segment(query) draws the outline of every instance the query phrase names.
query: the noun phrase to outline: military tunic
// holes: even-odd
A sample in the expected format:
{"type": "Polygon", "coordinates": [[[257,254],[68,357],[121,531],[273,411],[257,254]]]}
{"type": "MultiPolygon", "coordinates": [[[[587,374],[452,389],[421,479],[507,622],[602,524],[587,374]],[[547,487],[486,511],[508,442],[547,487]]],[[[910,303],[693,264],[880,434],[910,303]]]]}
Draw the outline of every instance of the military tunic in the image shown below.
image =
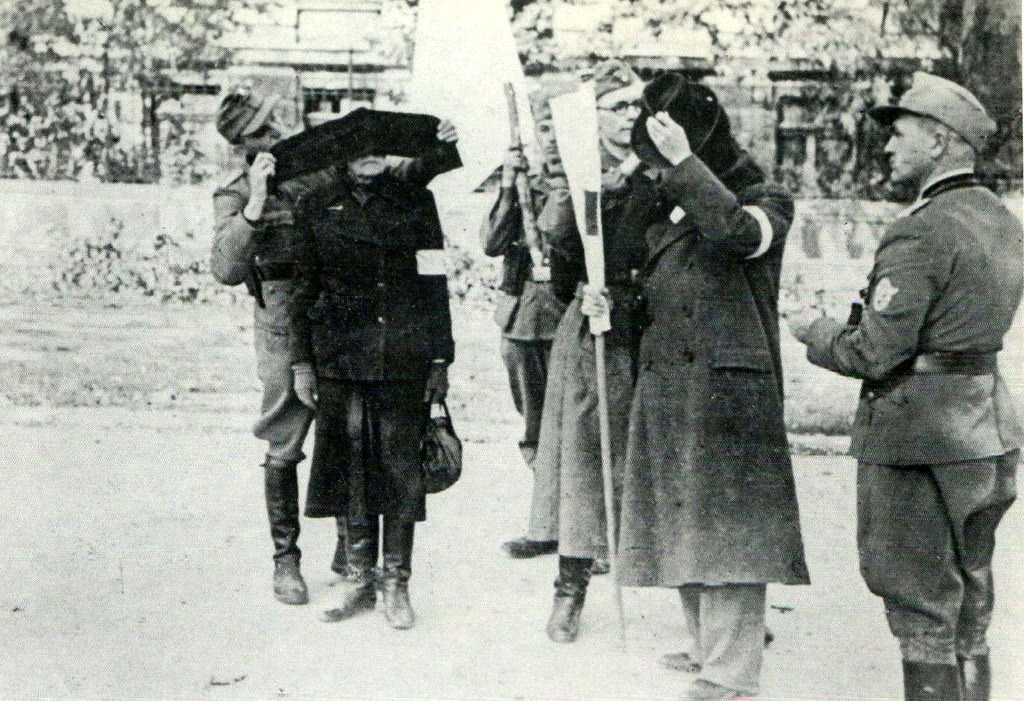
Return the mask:
{"type": "Polygon", "coordinates": [[[292,373],[290,365],[288,307],[294,289],[293,276],[296,256],[297,234],[294,218],[295,202],[300,195],[329,181],[334,175],[330,172],[319,173],[294,180],[269,192],[263,213],[258,221],[250,222],[242,215],[250,195],[247,170],[241,170],[231,174],[214,193],[215,233],[211,256],[211,272],[221,284],[236,285],[246,282],[255,292],[260,285],[260,297],[254,307],[254,343],[258,375],[263,387],[260,416],[253,429],[255,436],[268,442],[268,458],[286,463],[303,460],[302,447],[314,413],[297,399],[292,388],[292,373]],[[256,271],[257,262],[264,272],[256,271]]]}
{"type": "Polygon", "coordinates": [[[971,174],[948,175],[924,189],[920,199],[888,228],[879,244],[860,324],[843,324],[826,316],[810,326],[806,340],[810,362],[864,381],[853,430],[852,452],[858,459],[858,539],[862,573],[870,589],[885,600],[891,630],[900,641],[905,660],[946,665],[987,651],[985,636],[993,605],[991,562],[996,527],[1015,497],[1015,470],[1022,439],[1021,426],[1005,384],[993,360],[1020,304],[1023,282],[1021,225],[992,192],[980,186],[971,174]]]}
{"type": "MultiPolygon", "coordinates": [[[[501,352],[508,375],[514,403],[525,423],[525,431],[519,446],[527,465],[531,467],[536,454],[547,379],[548,360],[556,328],[566,305],[555,297],[550,281],[535,281],[532,275],[532,259],[523,237],[521,212],[516,191],[509,188],[503,188],[494,206],[482,225],[481,235],[485,256],[503,256],[503,277],[494,317],[502,333],[501,352]]],[[[550,188],[537,181],[533,190],[533,203],[538,213],[538,227],[543,226],[548,210],[550,188]]]]}

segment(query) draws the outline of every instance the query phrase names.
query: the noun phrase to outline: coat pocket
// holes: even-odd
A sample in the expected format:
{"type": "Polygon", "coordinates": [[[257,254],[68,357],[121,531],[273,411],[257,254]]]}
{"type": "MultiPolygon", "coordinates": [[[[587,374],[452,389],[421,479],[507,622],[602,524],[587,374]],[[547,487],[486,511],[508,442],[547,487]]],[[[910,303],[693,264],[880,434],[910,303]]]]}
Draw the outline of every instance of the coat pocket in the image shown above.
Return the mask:
{"type": "Polygon", "coordinates": [[[737,369],[770,372],[773,366],[771,353],[766,349],[753,347],[730,346],[716,348],[712,354],[711,365],[713,369],[737,369]]]}

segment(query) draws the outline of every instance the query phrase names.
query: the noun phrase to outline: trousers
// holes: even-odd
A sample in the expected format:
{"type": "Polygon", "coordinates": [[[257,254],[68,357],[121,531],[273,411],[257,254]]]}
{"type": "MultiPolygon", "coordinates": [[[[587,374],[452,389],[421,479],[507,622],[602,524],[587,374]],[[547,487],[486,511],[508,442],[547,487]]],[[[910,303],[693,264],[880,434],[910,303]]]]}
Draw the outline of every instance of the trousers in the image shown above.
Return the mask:
{"type": "Polygon", "coordinates": [[[501,337],[501,355],[507,371],[511,392],[516,409],[523,418],[525,423],[524,435],[518,445],[528,466],[532,467],[537,451],[547,378],[547,371],[552,342],[543,340],[535,341],[523,341],[501,337]]]}
{"type": "Polygon", "coordinates": [[[750,695],[757,695],[764,647],[766,584],[722,584],[718,585],[689,584],[678,587],[689,634],[695,642],[695,661],[703,666],[697,678],[750,695]]]}
{"type": "Polygon", "coordinates": [[[858,469],[858,543],[861,573],[870,590],[883,599],[890,631],[899,639],[904,661],[934,664],[956,664],[956,658],[988,654],[986,636],[994,605],[992,561],[998,524],[1016,497],[1016,472],[1019,450],[1001,456],[948,464],[907,467],[860,462],[858,469]]]}

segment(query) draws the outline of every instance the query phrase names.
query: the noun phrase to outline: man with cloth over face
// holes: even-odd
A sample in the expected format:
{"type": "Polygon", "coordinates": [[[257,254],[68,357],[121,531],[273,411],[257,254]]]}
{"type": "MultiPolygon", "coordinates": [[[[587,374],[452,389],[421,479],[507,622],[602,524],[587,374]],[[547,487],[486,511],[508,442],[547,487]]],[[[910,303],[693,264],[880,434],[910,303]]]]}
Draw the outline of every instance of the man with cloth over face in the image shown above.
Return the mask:
{"type": "MultiPolygon", "coordinates": [[[[257,370],[263,389],[261,413],[253,429],[256,437],[269,443],[264,465],[266,502],[274,548],[274,597],[287,604],[306,604],[309,597],[299,567],[301,553],[297,543],[300,529],[296,465],[305,457],[301,449],[313,418],[313,410],[298,400],[294,392],[288,345],[287,305],[294,289],[295,247],[298,239],[293,210],[298,196],[331,177],[319,172],[276,186],[272,183],[276,162],[269,150],[290,131],[273,116],[281,96],[274,94],[260,96],[242,86],[226,94],[219,108],[216,125],[221,135],[245,154],[247,167],[231,173],[214,193],[215,233],[210,264],[213,276],[222,284],[235,285],[245,282],[254,298],[254,341],[257,370]]],[[[340,574],[346,573],[345,521],[338,519],[338,542],[331,568],[340,574]]]]}
{"type": "Polygon", "coordinates": [[[408,595],[415,523],[426,519],[425,493],[419,447],[429,416],[429,404],[443,401],[447,390],[447,367],[454,355],[441,226],[432,195],[426,186],[435,176],[460,166],[454,126],[427,115],[358,111],[344,119],[354,126],[346,138],[338,140],[338,161],[346,162],[331,184],[302,197],[296,209],[301,232],[295,290],[290,311],[292,364],[299,398],[318,409],[315,441],[305,513],[311,517],[347,517],[351,582],[339,605],[325,612],[322,620],[335,623],[374,609],[378,585],[382,594],[382,611],[392,628],[409,629],[415,622],[408,595]],[[398,169],[388,169],[387,154],[421,154],[398,169]],[[383,550],[378,570],[378,543],[383,550]]]}
{"type": "Polygon", "coordinates": [[[900,642],[906,699],[988,699],[990,683],[989,650],[985,640],[994,602],[992,563],[996,527],[1015,498],[1015,475],[1022,430],[995,360],[1023,293],[1021,224],[991,191],[981,185],[974,174],[976,159],[996,127],[975,95],[953,82],[919,71],[898,105],[873,108],[871,116],[894,129],[885,151],[891,156],[892,182],[917,187],[918,200],[890,225],[880,240],[860,319],[855,313],[845,324],[811,309],[788,315],[789,324],[814,364],[864,381],[853,429],[851,452],[858,458],[858,543],[862,573],[871,591],[883,598],[890,629],[900,642]]]}

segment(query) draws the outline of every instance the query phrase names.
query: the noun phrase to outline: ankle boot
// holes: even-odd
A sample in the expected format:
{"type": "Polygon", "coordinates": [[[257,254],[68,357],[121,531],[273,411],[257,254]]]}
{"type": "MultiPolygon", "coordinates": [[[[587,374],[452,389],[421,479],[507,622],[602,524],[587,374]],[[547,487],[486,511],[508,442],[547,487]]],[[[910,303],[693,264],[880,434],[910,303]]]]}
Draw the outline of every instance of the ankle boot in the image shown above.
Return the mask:
{"type": "Polygon", "coordinates": [[[268,457],[264,465],[266,502],[272,540],[274,545],[274,555],[275,567],[273,579],[274,597],[285,604],[301,605],[308,603],[308,592],[299,567],[301,552],[297,545],[300,530],[299,519],[298,487],[295,463],[279,461],[268,457]]]}
{"type": "Polygon", "coordinates": [[[573,642],[578,634],[580,617],[582,612],[593,563],[593,559],[559,556],[559,574],[555,582],[555,592],[552,612],[546,627],[547,636],[553,641],[563,643],[573,642]]]}
{"type": "Polygon", "coordinates": [[[377,524],[375,519],[371,524],[358,524],[348,523],[347,528],[348,547],[347,558],[347,575],[348,587],[339,606],[324,612],[320,618],[325,622],[338,622],[373,610],[376,603],[376,579],[374,569],[377,560],[378,544],[377,524]]]}
{"type": "Polygon", "coordinates": [[[408,582],[411,575],[411,559],[415,524],[410,522],[401,522],[385,517],[384,526],[383,561],[381,584],[383,612],[389,623],[395,629],[411,629],[415,622],[415,615],[410,602],[408,592],[408,582]]]}
{"type": "Polygon", "coordinates": [[[348,578],[348,565],[347,548],[348,544],[346,519],[340,516],[336,517],[337,533],[337,542],[335,552],[330,567],[332,571],[340,575],[344,578],[348,578]]]}
{"type": "Polygon", "coordinates": [[[990,698],[991,674],[990,659],[988,654],[965,657],[957,657],[962,685],[962,696],[964,701],[986,701],[990,698]]]}
{"type": "Polygon", "coordinates": [[[962,701],[960,673],[956,665],[951,665],[903,661],[903,668],[905,697],[906,701],[962,701]]]}

